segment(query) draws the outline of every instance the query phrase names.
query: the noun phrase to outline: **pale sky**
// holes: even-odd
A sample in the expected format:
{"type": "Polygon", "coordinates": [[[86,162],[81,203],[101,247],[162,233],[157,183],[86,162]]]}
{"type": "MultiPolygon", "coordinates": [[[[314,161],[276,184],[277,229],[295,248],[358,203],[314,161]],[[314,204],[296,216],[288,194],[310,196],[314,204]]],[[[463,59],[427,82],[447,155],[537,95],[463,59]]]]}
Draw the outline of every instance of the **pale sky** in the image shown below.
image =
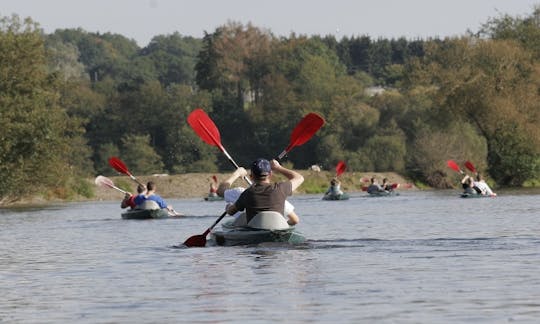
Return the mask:
{"type": "Polygon", "coordinates": [[[58,29],[81,28],[89,32],[114,33],[136,40],[139,46],[145,47],[154,36],[178,32],[182,35],[202,38],[205,32],[212,33],[218,27],[232,20],[245,24],[250,22],[256,27],[268,29],[276,36],[289,36],[291,32],[304,35],[335,35],[338,40],[343,37],[368,35],[372,38],[394,38],[405,37],[409,39],[464,35],[468,29],[476,32],[488,19],[504,14],[523,17],[531,14],[535,5],[540,5],[540,0],[327,0],[194,0],[190,1],[182,0],[0,0],[0,16],[10,16],[14,13],[23,18],[30,17],[40,25],[48,35],[58,29]]]}

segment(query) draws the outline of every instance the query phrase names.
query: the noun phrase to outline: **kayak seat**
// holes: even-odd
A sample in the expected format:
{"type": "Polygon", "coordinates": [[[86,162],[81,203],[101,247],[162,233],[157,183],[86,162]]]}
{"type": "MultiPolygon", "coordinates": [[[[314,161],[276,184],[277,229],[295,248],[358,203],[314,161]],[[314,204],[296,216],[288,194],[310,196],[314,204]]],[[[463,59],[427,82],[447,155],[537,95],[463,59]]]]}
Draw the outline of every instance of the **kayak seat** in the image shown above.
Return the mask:
{"type": "Polygon", "coordinates": [[[136,207],[136,209],[153,210],[161,209],[157,203],[158,202],[156,202],[152,200],[146,200],[136,207]]]}
{"type": "Polygon", "coordinates": [[[247,225],[250,227],[258,229],[275,230],[282,230],[287,229],[290,227],[286,220],[280,213],[273,211],[261,211],[254,216],[247,225]]]}

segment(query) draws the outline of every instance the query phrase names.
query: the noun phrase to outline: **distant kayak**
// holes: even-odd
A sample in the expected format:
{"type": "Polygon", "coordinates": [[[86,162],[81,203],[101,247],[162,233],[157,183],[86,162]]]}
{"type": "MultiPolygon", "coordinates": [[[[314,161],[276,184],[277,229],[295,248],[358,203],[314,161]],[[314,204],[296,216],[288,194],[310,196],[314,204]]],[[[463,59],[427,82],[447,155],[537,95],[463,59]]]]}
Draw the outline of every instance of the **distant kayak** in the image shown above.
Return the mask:
{"type": "Polygon", "coordinates": [[[378,192],[373,192],[369,193],[369,196],[372,197],[384,197],[399,196],[399,193],[395,191],[376,191],[378,192]]]}
{"type": "Polygon", "coordinates": [[[494,196],[478,194],[464,193],[463,193],[459,195],[461,196],[459,197],[464,198],[488,198],[495,197],[495,194],[494,196]]]}
{"type": "Polygon", "coordinates": [[[121,214],[123,220],[124,219],[149,219],[168,218],[169,216],[167,209],[133,209],[125,212],[121,214]]]}
{"type": "Polygon", "coordinates": [[[223,201],[224,199],[223,197],[217,196],[212,196],[208,195],[210,196],[204,197],[205,202],[206,201],[223,201]]]}
{"type": "Polygon", "coordinates": [[[326,194],[321,198],[324,200],[347,200],[349,199],[349,195],[346,193],[345,193],[338,195],[330,194],[326,194]]]}

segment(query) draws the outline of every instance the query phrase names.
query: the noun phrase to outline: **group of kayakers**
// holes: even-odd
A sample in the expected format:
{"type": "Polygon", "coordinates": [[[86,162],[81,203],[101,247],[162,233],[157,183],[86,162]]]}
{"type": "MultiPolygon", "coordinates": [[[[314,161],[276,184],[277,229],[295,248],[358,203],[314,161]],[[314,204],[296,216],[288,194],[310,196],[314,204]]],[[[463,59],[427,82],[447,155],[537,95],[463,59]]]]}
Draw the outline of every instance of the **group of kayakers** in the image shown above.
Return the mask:
{"type": "Polygon", "coordinates": [[[383,184],[379,184],[377,179],[376,177],[372,177],[371,179],[370,177],[370,184],[367,189],[368,194],[373,194],[385,192],[387,193],[391,192],[400,185],[398,184],[393,185],[389,182],[388,178],[383,178],[382,183],[383,184]]]}
{"type": "MultiPolygon", "coordinates": [[[[235,216],[235,225],[242,226],[249,226],[250,222],[255,215],[262,211],[274,211],[286,216],[288,225],[296,225],[299,221],[299,217],[294,211],[294,206],[285,199],[304,182],[304,178],[300,173],[284,167],[276,160],[270,160],[259,158],[251,164],[249,177],[251,185],[247,189],[243,187],[231,187],[237,178],[249,176],[246,168],[240,167],[233,172],[230,177],[216,186],[217,178],[213,177],[214,182],[210,186],[211,193],[223,198],[227,204],[226,208],[227,214],[235,216]],[[274,171],[286,177],[287,181],[272,183],[271,179],[274,171]]],[[[146,201],[154,201],[163,209],[167,209],[171,215],[179,215],[171,206],[166,203],[162,197],[156,194],[156,184],[151,181],[145,186],[138,184],[136,196],[127,192],[121,203],[122,208],[139,208],[146,201]]]]}
{"type": "Polygon", "coordinates": [[[166,209],[170,215],[177,216],[180,214],[175,211],[171,205],[167,204],[163,198],[156,193],[157,187],[153,181],[149,181],[146,185],[138,184],[137,189],[137,194],[135,195],[127,191],[121,203],[121,208],[127,208],[129,207],[133,209],[141,208],[142,205],[149,201],[154,202],[158,205],[160,209],[166,209]]]}
{"type": "MultiPolygon", "coordinates": [[[[299,224],[299,218],[294,210],[294,206],[286,199],[303,183],[304,179],[300,173],[284,167],[276,160],[269,160],[260,158],[252,162],[249,175],[245,168],[239,167],[226,179],[218,184],[217,177],[213,176],[210,186],[210,193],[214,196],[223,198],[226,203],[226,213],[235,217],[234,226],[249,226],[250,222],[256,214],[262,211],[274,211],[284,215],[289,225],[299,224]],[[288,180],[274,183],[270,182],[274,171],[282,175],[288,180]],[[233,183],[241,176],[250,185],[246,188],[241,186],[232,187],[233,183]]],[[[156,193],[156,184],[150,180],[145,187],[141,183],[137,187],[137,195],[127,193],[121,203],[122,208],[138,208],[147,201],[153,201],[162,209],[167,209],[171,215],[180,215],[156,193]]],[[[493,196],[497,196],[477,171],[474,177],[464,173],[461,183],[465,194],[493,196]]],[[[398,184],[391,184],[387,178],[383,178],[381,185],[375,175],[369,179],[370,183],[366,190],[368,194],[389,193],[400,186],[398,184]]],[[[325,195],[343,195],[340,182],[336,176],[330,180],[330,185],[325,195]]]]}

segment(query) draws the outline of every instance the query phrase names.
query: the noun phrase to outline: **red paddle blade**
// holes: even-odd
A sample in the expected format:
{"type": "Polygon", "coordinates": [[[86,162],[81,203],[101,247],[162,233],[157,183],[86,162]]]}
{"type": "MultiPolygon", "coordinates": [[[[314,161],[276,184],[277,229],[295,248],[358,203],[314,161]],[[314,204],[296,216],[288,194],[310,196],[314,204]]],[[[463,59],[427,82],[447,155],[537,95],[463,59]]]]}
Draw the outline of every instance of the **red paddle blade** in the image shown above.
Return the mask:
{"type": "Polygon", "coordinates": [[[218,181],[217,176],[215,175],[212,176],[213,181],[217,183],[218,181]]]}
{"type": "Polygon", "coordinates": [[[346,168],[346,166],[345,162],[341,161],[340,160],[336,166],[336,176],[339,176],[345,172],[346,168]]]}
{"type": "Polygon", "coordinates": [[[198,108],[193,111],[189,115],[187,120],[189,124],[198,136],[205,142],[212,145],[222,148],[219,130],[218,129],[215,124],[205,112],[202,109],[198,108]]]}
{"type": "Polygon", "coordinates": [[[187,239],[184,243],[185,246],[190,247],[205,247],[206,243],[206,235],[194,235],[187,239]]]}
{"type": "Polygon", "coordinates": [[[116,157],[111,157],[108,161],[111,166],[117,171],[126,175],[131,176],[131,174],[124,163],[118,158],[116,157]]]}
{"type": "Polygon", "coordinates": [[[452,160],[448,160],[447,163],[448,167],[449,167],[457,172],[461,172],[460,168],[459,167],[456,162],[455,162],[452,160]]]}
{"type": "Polygon", "coordinates": [[[285,152],[289,152],[293,147],[301,145],[308,141],[320,128],[324,125],[325,121],[322,117],[315,113],[309,113],[299,122],[293,131],[290,138],[290,142],[288,146],[285,150],[285,152]]]}
{"type": "Polygon", "coordinates": [[[465,164],[466,168],[471,171],[471,172],[476,173],[476,170],[474,166],[470,161],[466,161],[465,164]]]}

